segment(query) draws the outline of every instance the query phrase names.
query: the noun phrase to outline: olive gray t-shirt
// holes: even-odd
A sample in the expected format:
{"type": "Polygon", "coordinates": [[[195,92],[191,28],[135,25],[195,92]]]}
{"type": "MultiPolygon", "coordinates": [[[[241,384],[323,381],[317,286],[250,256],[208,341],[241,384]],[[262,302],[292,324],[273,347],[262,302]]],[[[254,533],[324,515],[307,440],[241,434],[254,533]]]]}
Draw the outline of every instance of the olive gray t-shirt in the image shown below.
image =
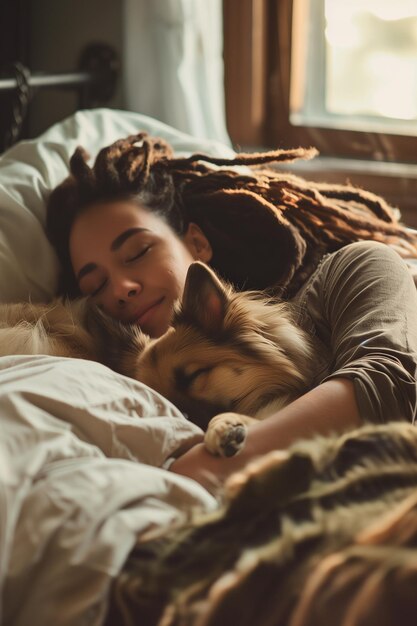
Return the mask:
{"type": "Polygon", "coordinates": [[[332,378],[341,377],[353,380],[359,410],[363,421],[379,423],[397,419],[414,420],[417,413],[417,291],[406,263],[392,248],[380,243],[367,241],[350,244],[334,253],[325,255],[316,270],[307,282],[292,300],[298,312],[300,325],[312,335],[317,366],[314,384],[318,384],[332,378]]]}

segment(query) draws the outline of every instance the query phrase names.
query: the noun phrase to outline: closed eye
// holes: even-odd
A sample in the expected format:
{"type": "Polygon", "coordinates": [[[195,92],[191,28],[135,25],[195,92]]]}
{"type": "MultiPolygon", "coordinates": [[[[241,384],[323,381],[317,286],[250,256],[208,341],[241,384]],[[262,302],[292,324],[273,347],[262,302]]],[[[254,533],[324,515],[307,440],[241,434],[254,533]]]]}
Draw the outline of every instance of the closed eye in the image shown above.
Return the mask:
{"type": "Polygon", "coordinates": [[[89,294],[89,297],[93,297],[97,295],[103,290],[107,283],[107,278],[102,284],[89,294]]]}
{"type": "Polygon", "coordinates": [[[140,258],[146,254],[151,248],[150,244],[149,246],[146,247],[132,257],[126,259],[126,262],[129,263],[134,261],[140,258]]]}
{"type": "Polygon", "coordinates": [[[190,373],[181,368],[177,368],[175,371],[175,378],[177,387],[182,391],[187,391],[199,376],[200,376],[211,371],[214,368],[209,366],[209,367],[200,368],[190,373]]]}

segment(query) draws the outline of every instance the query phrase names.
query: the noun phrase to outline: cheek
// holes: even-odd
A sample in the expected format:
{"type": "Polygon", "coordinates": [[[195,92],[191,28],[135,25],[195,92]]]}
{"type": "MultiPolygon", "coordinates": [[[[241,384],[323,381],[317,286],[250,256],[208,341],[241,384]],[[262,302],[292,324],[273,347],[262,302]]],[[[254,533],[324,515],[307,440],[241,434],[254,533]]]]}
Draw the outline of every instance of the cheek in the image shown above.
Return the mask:
{"type": "Polygon", "coordinates": [[[113,318],[118,319],[120,315],[120,307],[117,307],[114,300],[105,296],[101,296],[93,300],[94,304],[108,315],[113,318]]]}
{"type": "Polygon", "coordinates": [[[187,254],[184,254],[171,258],[171,262],[167,266],[167,271],[166,276],[169,283],[170,290],[174,293],[175,297],[180,297],[183,292],[186,278],[189,267],[193,260],[191,256],[187,254]]]}
{"type": "Polygon", "coordinates": [[[166,287],[174,299],[182,296],[184,289],[185,281],[186,277],[187,269],[179,268],[170,268],[166,275],[166,287]]]}

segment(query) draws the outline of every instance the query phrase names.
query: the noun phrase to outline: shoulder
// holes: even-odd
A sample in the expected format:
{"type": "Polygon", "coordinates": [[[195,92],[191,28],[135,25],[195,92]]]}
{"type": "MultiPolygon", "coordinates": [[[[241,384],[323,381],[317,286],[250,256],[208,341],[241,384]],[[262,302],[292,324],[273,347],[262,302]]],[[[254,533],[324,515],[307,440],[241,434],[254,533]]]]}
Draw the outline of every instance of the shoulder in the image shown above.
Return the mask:
{"type": "Polygon", "coordinates": [[[355,262],[365,262],[376,259],[386,259],[397,262],[399,260],[405,267],[405,264],[399,254],[391,247],[387,244],[375,241],[361,241],[348,244],[337,251],[328,255],[328,263],[355,262]]]}
{"type": "Polygon", "coordinates": [[[386,244],[374,241],[361,241],[346,245],[334,252],[328,254],[323,257],[315,271],[294,298],[294,302],[304,302],[308,298],[316,298],[322,304],[329,299],[342,299],[353,297],[353,293],[363,293],[379,289],[385,292],[397,292],[401,285],[408,289],[414,287],[413,279],[406,263],[395,250],[386,244]]]}
{"type": "Polygon", "coordinates": [[[321,270],[322,274],[328,277],[333,276],[337,279],[344,277],[361,274],[363,276],[367,275],[372,276],[381,275],[387,273],[395,276],[404,274],[410,277],[406,263],[395,250],[386,244],[374,241],[361,241],[347,245],[335,252],[330,254],[324,259],[321,270]]]}

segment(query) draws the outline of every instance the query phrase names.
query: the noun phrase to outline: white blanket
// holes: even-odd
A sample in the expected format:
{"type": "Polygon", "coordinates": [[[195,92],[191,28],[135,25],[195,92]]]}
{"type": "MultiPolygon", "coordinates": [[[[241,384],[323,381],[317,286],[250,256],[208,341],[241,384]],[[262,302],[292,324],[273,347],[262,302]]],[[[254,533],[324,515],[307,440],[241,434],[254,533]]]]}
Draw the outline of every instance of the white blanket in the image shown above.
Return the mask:
{"type": "Polygon", "coordinates": [[[16,626],[93,626],[101,624],[105,612],[107,592],[112,578],[119,572],[138,535],[154,527],[162,527],[180,519],[195,507],[211,509],[217,506],[214,498],[194,481],[161,469],[168,460],[202,439],[202,430],[189,422],[167,401],[147,387],[113,372],[101,365],[83,360],[20,356],[0,358],[0,539],[1,623],[16,626]]]}

